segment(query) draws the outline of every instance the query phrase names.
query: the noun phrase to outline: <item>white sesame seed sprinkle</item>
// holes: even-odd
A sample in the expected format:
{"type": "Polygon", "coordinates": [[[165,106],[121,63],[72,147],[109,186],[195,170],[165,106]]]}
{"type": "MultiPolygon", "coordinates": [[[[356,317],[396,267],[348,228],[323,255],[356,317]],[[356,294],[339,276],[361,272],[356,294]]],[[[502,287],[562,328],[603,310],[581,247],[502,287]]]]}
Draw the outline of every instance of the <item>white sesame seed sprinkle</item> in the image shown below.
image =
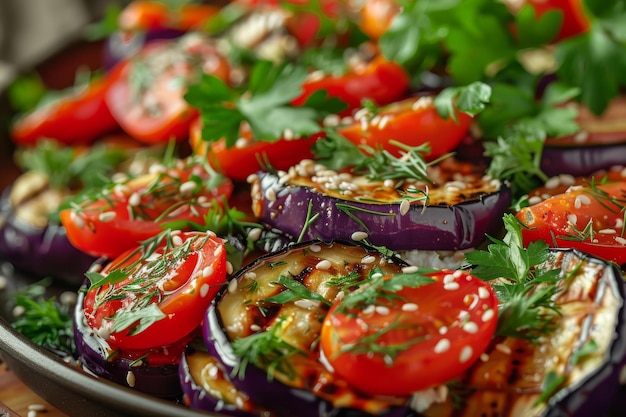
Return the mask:
{"type": "Polygon", "coordinates": [[[617,231],[614,229],[607,228],[605,229],[601,229],[597,232],[601,234],[607,234],[605,235],[612,234],[617,234],[617,231]]]}
{"type": "Polygon", "coordinates": [[[470,346],[464,346],[461,351],[459,358],[460,363],[464,363],[471,359],[471,358],[473,354],[473,348],[470,346]]]}
{"type": "Polygon", "coordinates": [[[373,314],[376,310],[376,306],[372,305],[367,305],[362,311],[363,314],[365,315],[369,315],[373,314]]]}
{"type": "Polygon", "coordinates": [[[361,263],[366,264],[370,264],[375,262],[377,258],[371,255],[366,255],[368,256],[363,257],[361,261],[361,263]]]}
{"type": "Polygon", "coordinates": [[[577,215],[573,213],[569,214],[568,213],[567,219],[568,223],[572,225],[576,225],[577,223],[577,215]]]}
{"type": "Polygon", "coordinates": [[[227,261],[226,264],[226,271],[228,275],[231,275],[234,271],[234,269],[232,263],[229,261],[227,261]]]}
{"type": "Polygon", "coordinates": [[[116,218],[117,214],[116,212],[112,211],[107,211],[99,214],[98,218],[99,220],[100,221],[104,223],[112,221],[116,218]]]}
{"type": "Polygon", "coordinates": [[[249,326],[251,327],[249,327],[252,332],[257,332],[261,330],[261,328],[258,324],[254,324],[254,323],[249,326]]]}
{"type": "Polygon", "coordinates": [[[209,291],[210,287],[208,284],[205,283],[201,285],[200,290],[200,294],[201,298],[205,298],[209,291]]]}
{"type": "Polygon", "coordinates": [[[614,238],[616,242],[622,245],[626,245],[626,239],[620,236],[617,236],[614,238]]]}
{"type": "Polygon", "coordinates": [[[319,270],[329,270],[331,267],[332,266],[330,261],[328,260],[321,260],[316,264],[315,268],[319,270]]]}
{"type": "Polygon", "coordinates": [[[446,274],[443,279],[443,283],[446,284],[448,284],[455,281],[456,279],[456,277],[452,274],[446,274]]]}
{"type": "Polygon", "coordinates": [[[583,205],[587,205],[591,204],[591,201],[589,197],[585,195],[582,194],[575,197],[574,206],[576,209],[580,209],[583,205]]]}
{"type": "Polygon", "coordinates": [[[402,273],[408,274],[417,272],[419,270],[418,266],[414,265],[410,265],[412,266],[407,266],[402,268],[402,273]]]}
{"type": "Polygon", "coordinates": [[[183,240],[181,236],[177,235],[173,235],[175,236],[172,236],[172,243],[176,246],[180,246],[183,244],[183,240]]]}
{"type": "Polygon", "coordinates": [[[490,294],[489,290],[483,287],[479,287],[478,291],[478,295],[480,299],[485,299],[489,298],[490,294]]]}
{"type": "Polygon", "coordinates": [[[418,310],[418,306],[416,303],[412,303],[406,302],[408,303],[404,303],[401,307],[401,310],[405,312],[413,312],[418,310]]]}
{"type": "Polygon", "coordinates": [[[319,306],[319,302],[315,300],[305,299],[300,299],[295,301],[294,300],[294,305],[301,308],[307,309],[319,306]]]}
{"type": "Polygon", "coordinates": [[[135,375],[132,371],[128,371],[127,374],[126,379],[127,383],[130,387],[134,387],[136,382],[135,375]]]}
{"type": "Polygon", "coordinates": [[[312,252],[317,253],[321,251],[321,246],[316,244],[313,244],[309,246],[309,250],[312,252]]]}
{"type": "Polygon", "coordinates": [[[355,231],[357,232],[353,232],[351,236],[351,239],[355,241],[360,241],[364,240],[368,238],[368,234],[366,232],[360,231],[355,231]]]}
{"type": "Polygon", "coordinates": [[[238,281],[235,279],[231,279],[228,284],[228,292],[230,293],[234,293],[237,289],[238,285],[238,281]]]}
{"type": "Polygon", "coordinates": [[[381,315],[386,315],[390,314],[390,310],[388,307],[384,306],[376,306],[375,309],[376,313],[380,314],[381,315]]]}
{"type": "Polygon", "coordinates": [[[408,201],[409,200],[403,199],[400,204],[400,208],[399,211],[402,216],[406,215],[409,212],[410,208],[410,202],[408,201]]]}
{"type": "Polygon", "coordinates": [[[179,192],[184,195],[190,195],[194,190],[197,186],[197,183],[193,181],[186,181],[179,186],[179,192]]]}
{"type": "Polygon", "coordinates": [[[474,334],[478,332],[478,326],[475,322],[469,321],[465,323],[464,323],[462,327],[464,331],[470,334],[474,334]]]}
{"type": "Polygon", "coordinates": [[[209,277],[209,276],[213,275],[214,271],[214,268],[211,266],[206,266],[202,271],[202,277],[205,278],[209,277]]]}
{"type": "Polygon", "coordinates": [[[440,354],[440,353],[444,353],[450,349],[451,345],[450,341],[446,338],[441,338],[437,343],[434,348],[434,352],[440,354]]]}
{"type": "Polygon", "coordinates": [[[485,322],[491,321],[495,315],[495,313],[493,309],[489,308],[490,309],[485,310],[482,315],[481,318],[482,321],[485,322]]]}
{"type": "Polygon", "coordinates": [[[460,288],[460,284],[457,282],[452,282],[444,284],[444,289],[450,291],[454,291],[459,289],[460,288]]]}
{"type": "Polygon", "coordinates": [[[247,272],[244,275],[245,278],[251,280],[255,280],[257,278],[257,274],[255,272],[251,271],[247,272]]]}
{"type": "Polygon", "coordinates": [[[448,330],[448,327],[446,326],[441,326],[439,329],[439,334],[443,335],[447,334],[448,330]]]}

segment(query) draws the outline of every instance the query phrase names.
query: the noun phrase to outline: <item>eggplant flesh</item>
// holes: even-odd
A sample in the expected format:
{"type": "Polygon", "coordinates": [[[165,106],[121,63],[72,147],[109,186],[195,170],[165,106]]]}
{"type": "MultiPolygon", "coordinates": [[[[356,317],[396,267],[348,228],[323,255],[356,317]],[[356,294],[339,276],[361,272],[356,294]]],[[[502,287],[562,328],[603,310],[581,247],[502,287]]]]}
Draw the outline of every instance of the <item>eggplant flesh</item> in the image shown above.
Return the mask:
{"type": "Polygon", "coordinates": [[[561,316],[557,319],[554,333],[544,337],[536,344],[521,339],[507,338],[495,339],[483,356],[460,380],[461,389],[455,395],[455,401],[461,401],[462,407],[452,404],[451,395],[445,403],[434,405],[422,413],[427,417],[464,417],[477,416],[528,417],[566,416],[583,417],[593,415],[606,416],[618,388],[619,375],[626,352],[626,316],[624,302],[624,290],[621,272],[613,265],[572,250],[555,250],[548,264],[553,268],[561,268],[562,274],[572,274],[560,281],[562,285],[556,301],[561,307],[561,316]],[[553,394],[544,399],[545,383],[550,377],[562,381],[553,394]],[[592,343],[597,345],[585,354],[580,353],[592,343]]]}
{"type": "Polygon", "coordinates": [[[182,356],[179,374],[183,391],[183,402],[188,406],[194,409],[215,412],[236,417],[251,417],[260,414],[245,393],[238,390],[234,387],[229,377],[225,374],[222,366],[214,357],[207,352],[189,347],[182,356]]]}
{"type": "Polygon", "coordinates": [[[0,258],[4,259],[20,270],[38,277],[52,276],[74,285],[80,285],[84,278],[84,272],[97,259],[77,249],[70,243],[64,227],[59,223],[49,220],[49,213],[56,210],[63,197],[47,187],[47,180],[40,178],[44,175],[31,171],[18,178],[13,185],[5,190],[0,198],[0,258]],[[26,193],[19,190],[26,189],[26,193]]]}
{"type": "MultiPolygon", "coordinates": [[[[182,389],[179,380],[179,362],[181,353],[168,352],[172,357],[172,363],[152,365],[139,354],[129,357],[121,353],[114,352],[105,340],[100,337],[87,325],[83,306],[84,300],[84,291],[79,291],[74,316],[74,333],[77,355],[85,370],[119,384],[157,397],[169,399],[178,399],[182,394],[182,389]]],[[[165,352],[169,348],[165,347],[160,351],[165,352]]]]}
{"type": "Polygon", "coordinates": [[[263,171],[250,178],[253,211],[260,221],[294,238],[350,241],[354,232],[364,232],[371,243],[397,251],[412,250],[461,250],[475,247],[485,240],[485,234],[493,233],[497,223],[511,203],[510,189],[506,184],[486,178],[470,164],[453,161],[441,165],[431,174],[438,186],[407,180],[372,182],[362,176],[355,176],[345,172],[334,172],[312,162],[303,161],[286,172],[271,173],[263,171]]]}
{"type": "Polygon", "coordinates": [[[383,415],[388,416],[405,415],[407,398],[373,398],[356,391],[326,368],[320,355],[318,343],[323,319],[329,308],[328,304],[311,300],[299,299],[283,303],[265,302],[267,298],[282,294],[286,287],[276,283],[280,279],[296,280],[308,289],[329,301],[335,300],[339,293],[338,286],[328,284],[330,279],[357,273],[363,280],[374,267],[380,267],[384,274],[399,274],[404,266],[401,261],[395,262],[361,246],[337,242],[327,243],[316,241],[297,245],[257,259],[235,275],[229,285],[220,292],[209,309],[203,325],[203,334],[209,352],[219,360],[226,372],[232,375],[233,384],[248,395],[253,402],[282,416],[294,416],[383,415]],[[249,364],[242,375],[237,371],[242,362],[233,349],[232,341],[262,334],[274,329],[276,337],[304,354],[285,354],[286,361],[272,369],[272,378],[268,379],[268,363],[249,364]]]}

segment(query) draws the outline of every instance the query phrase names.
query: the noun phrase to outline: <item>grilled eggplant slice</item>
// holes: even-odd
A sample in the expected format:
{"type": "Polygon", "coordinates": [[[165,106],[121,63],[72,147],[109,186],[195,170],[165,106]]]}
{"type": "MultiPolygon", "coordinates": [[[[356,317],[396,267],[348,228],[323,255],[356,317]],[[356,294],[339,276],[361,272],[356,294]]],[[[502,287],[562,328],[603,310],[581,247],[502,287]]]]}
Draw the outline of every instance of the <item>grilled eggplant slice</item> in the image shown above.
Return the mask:
{"type": "Polygon", "coordinates": [[[333,300],[340,289],[327,283],[333,277],[353,275],[364,279],[374,267],[380,267],[383,273],[399,273],[403,267],[401,261],[395,263],[379,254],[364,247],[341,243],[325,243],[316,241],[298,245],[260,258],[239,272],[216,298],[208,311],[203,326],[203,334],[209,352],[218,359],[228,374],[233,375],[232,382],[239,389],[247,394],[253,402],[282,416],[333,416],[348,409],[367,410],[354,415],[382,414],[386,416],[405,415],[406,398],[374,398],[358,393],[324,366],[318,345],[322,322],[330,307],[320,299],[333,300]],[[247,340],[260,348],[264,337],[281,341],[282,347],[266,352],[258,363],[244,363],[231,342],[235,340],[247,340]],[[281,297],[289,297],[291,291],[277,282],[296,283],[298,290],[309,294],[313,299],[296,297],[281,300],[281,297]]]}
{"type": "Polygon", "coordinates": [[[254,214],[263,222],[295,238],[350,241],[356,231],[367,237],[371,243],[398,251],[409,250],[457,250],[475,247],[484,240],[486,233],[492,233],[502,215],[512,202],[508,185],[484,177],[482,171],[472,164],[448,160],[431,167],[430,176],[436,185],[407,180],[372,182],[363,176],[355,176],[345,172],[335,172],[309,161],[304,161],[287,172],[271,173],[263,172],[250,178],[254,214]]]}

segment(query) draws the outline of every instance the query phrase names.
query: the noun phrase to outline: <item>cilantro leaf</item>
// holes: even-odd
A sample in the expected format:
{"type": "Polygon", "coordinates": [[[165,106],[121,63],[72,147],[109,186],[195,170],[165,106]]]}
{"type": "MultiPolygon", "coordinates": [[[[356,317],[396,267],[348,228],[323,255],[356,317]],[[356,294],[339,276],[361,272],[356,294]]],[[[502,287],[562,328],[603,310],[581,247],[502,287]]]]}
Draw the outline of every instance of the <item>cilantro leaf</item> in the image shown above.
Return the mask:
{"type": "Polygon", "coordinates": [[[444,118],[452,117],[457,122],[456,112],[455,108],[472,116],[474,116],[484,110],[491,97],[491,87],[485,83],[479,82],[475,82],[466,86],[456,87],[450,87],[446,88],[437,95],[434,100],[434,104],[440,116],[444,118]]]}

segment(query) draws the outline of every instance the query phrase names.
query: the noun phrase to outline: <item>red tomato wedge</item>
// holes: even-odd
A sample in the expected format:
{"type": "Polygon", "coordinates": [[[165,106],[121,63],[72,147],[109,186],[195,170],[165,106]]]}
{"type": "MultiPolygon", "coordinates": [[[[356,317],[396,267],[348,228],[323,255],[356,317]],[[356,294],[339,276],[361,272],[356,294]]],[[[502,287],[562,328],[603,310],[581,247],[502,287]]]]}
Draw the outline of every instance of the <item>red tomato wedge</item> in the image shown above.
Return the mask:
{"type": "Polygon", "coordinates": [[[563,15],[563,22],[556,38],[558,40],[562,40],[586,32],[589,28],[590,23],[584,11],[583,0],[530,0],[527,2],[534,7],[538,18],[548,11],[555,10],[561,11],[563,15]]]}
{"type": "Polygon", "coordinates": [[[236,181],[246,181],[248,176],[262,169],[262,163],[269,162],[274,169],[285,170],[304,159],[314,158],[310,149],[316,137],[289,140],[282,138],[274,142],[260,141],[253,141],[249,128],[242,130],[242,136],[235,146],[227,148],[225,140],[210,143],[203,140],[201,136],[202,122],[198,119],[192,123],[190,134],[190,141],[193,152],[197,155],[208,159],[210,163],[228,177],[236,181]]]}
{"type": "Polygon", "coordinates": [[[524,243],[541,240],[552,246],[567,248],[575,248],[621,265],[626,263],[626,231],[624,227],[624,218],[626,211],[626,181],[603,184],[592,184],[573,186],[563,193],[555,195],[536,204],[521,209],[515,216],[527,227],[522,230],[524,243]]]}
{"type": "Polygon", "coordinates": [[[229,78],[230,67],[226,60],[215,49],[205,36],[191,33],[175,40],[164,40],[152,42],[137,55],[119,64],[111,74],[111,85],[106,95],[106,101],[114,117],[128,134],[145,143],[165,143],[172,139],[182,140],[187,138],[191,122],[198,116],[198,110],[190,106],[184,99],[187,84],[198,77],[202,72],[214,75],[226,82],[229,78]]]}
{"type": "Polygon", "coordinates": [[[383,107],[375,116],[364,110],[355,112],[355,122],[338,129],[339,133],[357,145],[366,145],[375,149],[382,148],[395,155],[399,155],[399,149],[388,142],[392,139],[410,146],[417,146],[429,143],[431,150],[430,154],[425,155],[425,159],[432,160],[454,150],[468,134],[472,117],[465,113],[456,112],[458,122],[450,118],[446,120],[440,116],[433,104],[432,98],[428,96],[406,99],[383,107]]]}
{"type": "Polygon", "coordinates": [[[371,38],[375,40],[379,39],[387,30],[391,25],[391,23],[395,17],[401,10],[400,5],[394,0],[369,0],[364,2],[359,11],[359,19],[358,24],[361,30],[371,38]]]}
{"type": "Polygon", "coordinates": [[[367,99],[371,100],[377,105],[386,105],[404,97],[409,87],[410,82],[407,72],[398,64],[387,60],[379,56],[363,67],[356,68],[343,75],[333,75],[313,76],[302,85],[303,93],[293,101],[293,105],[303,105],[310,95],[320,90],[325,90],[329,96],[339,98],[347,104],[346,114],[362,105],[363,100],[367,99]]]}
{"type": "Polygon", "coordinates": [[[226,250],[223,240],[211,232],[184,232],[168,231],[137,248],[122,254],[103,269],[102,275],[114,281],[95,286],[89,289],[84,300],[85,315],[88,325],[114,349],[128,350],[138,350],[170,345],[192,333],[200,324],[205,310],[226,278],[226,250]]]}
{"type": "Polygon", "coordinates": [[[55,140],[66,145],[85,145],[90,144],[105,134],[119,128],[117,121],[113,117],[105,101],[105,96],[109,86],[105,79],[97,79],[84,86],[70,89],[60,97],[35,109],[19,118],[11,128],[11,137],[17,145],[35,145],[39,139],[46,138],[55,140]]]}
{"type": "Polygon", "coordinates": [[[496,329],[498,300],[490,285],[462,271],[440,271],[429,275],[434,282],[415,288],[405,287],[388,298],[381,297],[371,307],[341,311],[341,300],[333,305],[323,323],[321,337],[322,352],[336,373],[358,390],[371,395],[409,395],[416,391],[442,384],[461,374],[473,364],[489,345],[496,329]]]}
{"type": "Polygon", "coordinates": [[[96,197],[88,196],[68,209],[62,210],[60,214],[62,224],[66,229],[68,238],[75,247],[94,256],[102,256],[112,259],[124,252],[136,247],[138,243],[156,235],[161,232],[168,223],[176,221],[190,221],[202,224],[204,215],[212,209],[218,198],[228,199],[232,193],[233,185],[229,179],[216,175],[197,159],[190,158],[173,168],[157,167],[149,174],[112,185],[96,197]]]}

